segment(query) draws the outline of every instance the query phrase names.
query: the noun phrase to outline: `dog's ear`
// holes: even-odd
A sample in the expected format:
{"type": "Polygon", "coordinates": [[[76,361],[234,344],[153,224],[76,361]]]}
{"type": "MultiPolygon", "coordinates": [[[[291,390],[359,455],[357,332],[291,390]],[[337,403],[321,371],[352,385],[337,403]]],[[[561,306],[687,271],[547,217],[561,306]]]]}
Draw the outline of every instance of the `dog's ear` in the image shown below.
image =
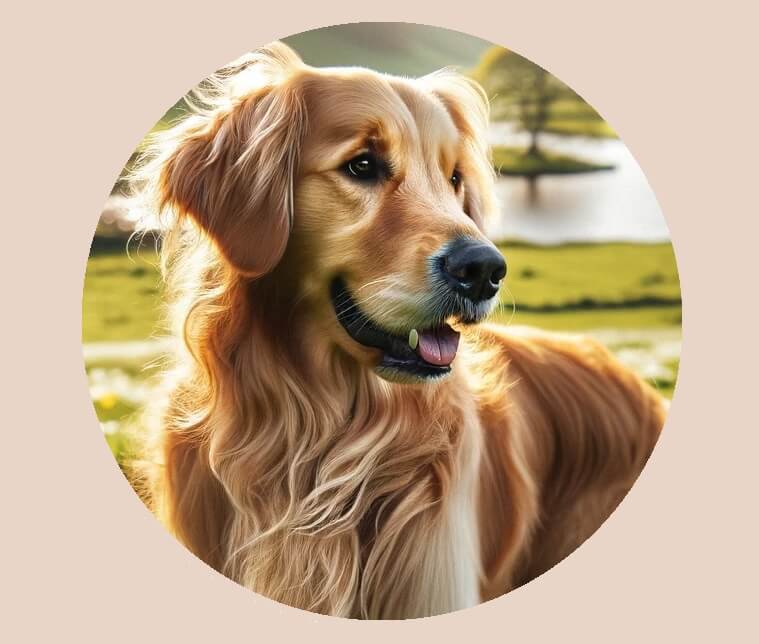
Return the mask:
{"type": "Polygon", "coordinates": [[[494,192],[494,173],[490,148],[487,142],[487,131],[489,123],[489,103],[484,89],[476,82],[460,74],[447,70],[443,70],[421,78],[422,86],[437,96],[447,109],[464,140],[464,158],[460,160],[465,189],[464,204],[465,211],[481,230],[486,222],[497,210],[494,192]]]}
{"type": "Polygon", "coordinates": [[[214,89],[204,100],[206,108],[186,123],[171,152],[162,164],[159,181],[159,197],[162,208],[169,207],[181,215],[189,215],[214,241],[229,264],[246,276],[257,277],[271,271],[281,259],[287,244],[293,218],[293,186],[298,169],[299,151],[306,127],[306,113],[295,72],[302,64],[293,51],[280,43],[276,43],[236,61],[213,77],[214,89]]]}

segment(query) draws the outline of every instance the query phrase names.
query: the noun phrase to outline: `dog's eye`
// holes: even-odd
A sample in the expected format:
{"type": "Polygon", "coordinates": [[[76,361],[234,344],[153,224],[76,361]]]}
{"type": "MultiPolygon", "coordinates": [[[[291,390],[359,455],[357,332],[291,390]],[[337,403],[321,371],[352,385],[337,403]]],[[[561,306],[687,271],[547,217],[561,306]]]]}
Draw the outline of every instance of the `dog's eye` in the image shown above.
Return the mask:
{"type": "Polygon", "coordinates": [[[363,153],[348,161],[343,167],[344,172],[351,178],[362,181],[375,181],[381,178],[384,172],[384,167],[376,157],[369,153],[363,153]]]}
{"type": "Polygon", "coordinates": [[[454,190],[458,191],[460,187],[462,179],[461,174],[458,169],[454,171],[450,178],[450,182],[454,188],[454,190]]]}

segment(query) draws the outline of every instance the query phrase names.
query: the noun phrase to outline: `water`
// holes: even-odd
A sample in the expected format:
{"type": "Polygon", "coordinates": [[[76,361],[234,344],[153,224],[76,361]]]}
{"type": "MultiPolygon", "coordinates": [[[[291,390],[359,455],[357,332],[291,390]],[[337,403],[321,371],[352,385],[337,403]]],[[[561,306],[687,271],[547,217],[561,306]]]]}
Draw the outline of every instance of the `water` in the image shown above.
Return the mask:
{"type": "MultiPolygon", "coordinates": [[[[641,169],[625,145],[618,139],[596,139],[543,135],[539,143],[546,149],[601,163],[615,164],[615,170],[574,175],[541,177],[538,181],[538,203],[530,204],[527,193],[527,181],[521,178],[503,177],[497,179],[496,192],[501,208],[501,216],[491,224],[489,233],[493,239],[518,239],[540,244],[553,244],[575,241],[624,241],[653,242],[669,240],[669,231],[656,199],[641,169]]],[[[507,124],[493,124],[490,133],[490,142],[494,145],[527,146],[525,134],[517,133],[507,124]]]]}

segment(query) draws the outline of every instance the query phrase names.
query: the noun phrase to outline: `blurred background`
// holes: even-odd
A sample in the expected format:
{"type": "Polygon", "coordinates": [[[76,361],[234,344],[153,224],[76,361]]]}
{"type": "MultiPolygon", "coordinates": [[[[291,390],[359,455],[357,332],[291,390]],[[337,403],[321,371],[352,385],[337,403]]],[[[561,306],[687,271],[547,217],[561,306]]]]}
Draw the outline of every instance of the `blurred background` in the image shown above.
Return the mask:
{"type": "MultiPolygon", "coordinates": [[[[671,397],[678,369],[681,341],[681,299],[676,264],[666,224],[642,170],[609,124],[574,91],[544,69],[516,53],[465,34],[434,27],[401,23],[359,23],[318,29],[282,39],[313,66],[362,66],[397,75],[416,76],[451,66],[481,82],[491,100],[491,140],[500,212],[488,231],[507,258],[509,273],[494,320],[503,324],[532,326],[595,336],[666,395],[671,397]]],[[[109,444],[120,462],[130,455],[127,426],[136,422],[156,383],[157,360],[168,345],[161,335],[161,287],[153,245],[128,241],[139,213],[131,212],[119,178],[99,219],[86,274],[83,303],[83,337],[85,362],[95,408],[109,444]]],[[[181,100],[158,121],[154,128],[165,128],[184,113],[181,100]]]]}

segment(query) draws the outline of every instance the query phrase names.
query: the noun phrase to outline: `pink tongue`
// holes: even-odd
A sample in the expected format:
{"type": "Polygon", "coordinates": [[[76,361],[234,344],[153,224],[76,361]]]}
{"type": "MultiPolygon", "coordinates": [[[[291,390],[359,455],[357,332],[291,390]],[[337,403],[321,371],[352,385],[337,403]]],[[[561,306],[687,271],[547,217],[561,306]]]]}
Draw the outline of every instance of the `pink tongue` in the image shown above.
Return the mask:
{"type": "Polygon", "coordinates": [[[420,332],[417,350],[422,359],[431,364],[445,366],[450,365],[456,355],[459,339],[459,333],[455,331],[447,324],[439,328],[420,332]]]}

